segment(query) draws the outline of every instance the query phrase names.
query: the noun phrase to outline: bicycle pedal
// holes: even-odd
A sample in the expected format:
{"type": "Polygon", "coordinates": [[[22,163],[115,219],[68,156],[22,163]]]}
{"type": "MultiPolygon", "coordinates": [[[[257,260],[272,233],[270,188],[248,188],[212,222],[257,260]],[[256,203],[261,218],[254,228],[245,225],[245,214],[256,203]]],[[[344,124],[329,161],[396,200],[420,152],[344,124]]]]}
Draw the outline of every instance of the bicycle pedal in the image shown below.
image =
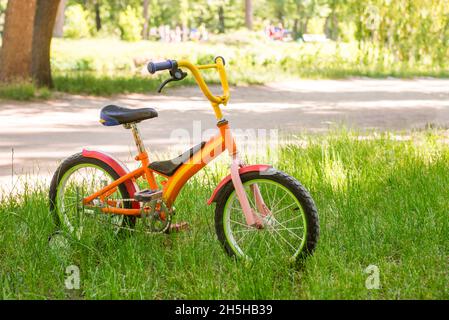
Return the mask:
{"type": "Polygon", "coordinates": [[[161,199],[162,197],[162,190],[152,190],[146,189],[135,193],[134,195],[134,199],[137,201],[142,202],[149,202],[155,200],[161,199]]]}

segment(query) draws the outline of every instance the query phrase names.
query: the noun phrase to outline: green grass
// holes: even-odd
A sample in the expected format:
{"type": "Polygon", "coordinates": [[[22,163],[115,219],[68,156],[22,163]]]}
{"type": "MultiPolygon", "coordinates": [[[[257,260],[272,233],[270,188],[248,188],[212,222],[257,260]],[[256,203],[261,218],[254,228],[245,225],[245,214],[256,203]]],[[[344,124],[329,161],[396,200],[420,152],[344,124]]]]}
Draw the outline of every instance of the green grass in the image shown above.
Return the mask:
{"type": "MultiPolygon", "coordinates": [[[[167,77],[147,78],[140,76],[119,76],[113,77],[105,75],[96,75],[89,73],[80,73],[82,74],[66,75],[56,75],[54,78],[55,90],[72,94],[82,94],[102,96],[108,96],[116,94],[141,93],[150,93],[155,94],[160,85],[167,77]]],[[[171,88],[177,85],[191,85],[194,83],[194,79],[190,77],[181,83],[170,83],[164,90],[171,88]]],[[[209,83],[217,83],[213,81],[209,83]]]]}
{"type": "Polygon", "coordinates": [[[25,101],[33,99],[47,99],[51,97],[51,91],[46,88],[36,88],[35,84],[29,83],[14,83],[12,84],[0,85],[0,99],[17,100],[25,101]]]}
{"type": "MultiPolygon", "coordinates": [[[[448,78],[449,74],[449,65],[435,65],[430,58],[424,59],[425,63],[403,62],[397,60],[392,52],[368,45],[362,50],[357,43],[338,43],[332,42],[320,43],[272,42],[259,35],[243,33],[238,33],[231,35],[213,35],[210,42],[204,43],[187,42],[183,43],[164,43],[152,41],[127,42],[114,39],[84,39],[80,40],[54,39],[52,43],[51,60],[54,79],[54,90],[67,93],[106,96],[127,93],[143,93],[154,91],[164,78],[168,77],[167,72],[157,77],[149,76],[146,70],[146,62],[150,60],[177,59],[187,59],[197,64],[210,64],[216,56],[220,55],[226,58],[229,83],[234,85],[261,84],[269,82],[301,78],[324,79],[339,79],[351,77],[372,77],[376,78],[395,77],[401,78],[428,77],[448,78]]],[[[17,85],[13,88],[0,90],[0,99],[30,100],[36,98],[49,98],[51,92],[42,95],[34,88],[27,84],[22,86],[17,85]]],[[[206,72],[206,81],[217,83],[218,77],[214,72],[206,72]]],[[[194,79],[190,76],[182,81],[182,85],[194,85],[194,79]]]]}
{"type": "MultiPolygon", "coordinates": [[[[148,92],[146,88],[155,88],[161,83],[161,77],[157,78],[148,76],[145,63],[151,59],[159,60],[168,59],[187,59],[197,64],[210,64],[216,56],[220,55],[226,58],[229,83],[234,85],[249,84],[263,84],[269,82],[301,78],[324,79],[339,79],[356,76],[380,78],[390,77],[406,78],[421,77],[434,77],[445,78],[449,77],[448,66],[434,66],[430,60],[426,63],[403,63],[396,61],[393,54],[385,49],[369,48],[370,55],[365,54],[356,43],[337,43],[333,42],[321,43],[286,43],[269,41],[260,36],[236,33],[231,35],[212,36],[211,41],[206,43],[164,43],[148,41],[126,42],[112,39],[54,40],[52,50],[52,64],[55,76],[55,86],[58,91],[73,93],[104,95],[133,92],[143,93],[148,92]],[[379,56],[383,57],[382,63],[374,59],[379,56]]],[[[214,72],[206,72],[206,81],[218,82],[218,77],[214,72]]],[[[190,75],[181,83],[185,85],[194,85],[194,81],[190,75]]]]}
{"type": "Polygon", "coordinates": [[[176,220],[188,220],[193,229],[184,233],[168,235],[148,235],[137,233],[129,236],[116,238],[108,232],[88,236],[80,241],[72,240],[66,250],[49,249],[47,240],[53,229],[48,211],[47,188],[28,188],[20,197],[5,197],[0,205],[0,299],[72,299],[141,298],[152,299],[448,299],[449,207],[449,151],[447,131],[428,130],[399,136],[389,133],[361,139],[357,134],[349,132],[333,132],[326,136],[297,135],[280,152],[278,168],[293,175],[308,188],[316,201],[321,221],[321,237],[315,254],[307,260],[300,270],[291,266],[262,261],[246,264],[228,258],[216,239],[213,222],[214,208],[206,206],[205,202],[225,169],[211,170],[189,182],[178,197],[176,220]],[[81,272],[81,290],[73,292],[64,288],[65,268],[70,265],[78,265],[81,272]],[[369,290],[364,287],[368,275],[364,271],[370,264],[378,266],[380,273],[380,290],[369,290]]]}

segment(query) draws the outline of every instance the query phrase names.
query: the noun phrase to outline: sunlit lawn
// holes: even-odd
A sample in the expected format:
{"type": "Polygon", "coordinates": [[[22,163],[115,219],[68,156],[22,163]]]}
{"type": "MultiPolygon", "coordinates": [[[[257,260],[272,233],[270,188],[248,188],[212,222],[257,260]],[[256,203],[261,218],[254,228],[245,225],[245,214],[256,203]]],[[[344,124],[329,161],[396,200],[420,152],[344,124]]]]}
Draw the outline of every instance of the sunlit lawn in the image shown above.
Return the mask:
{"type": "Polygon", "coordinates": [[[233,261],[224,252],[217,241],[213,224],[214,208],[207,206],[205,202],[222,175],[213,170],[192,180],[183,190],[176,204],[177,211],[176,220],[187,220],[193,228],[188,232],[169,235],[149,235],[138,233],[118,238],[107,232],[90,235],[80,241],[69,239],[69,246],[64,249],[50,249],[48,239],[54,228],[48,211],[47,186],[27,190],[21,195],[2,199],[0,206],[0,299],[20,298],[43,299],[66,298],[99,299],[111,298],[182,299],[406,299],[449,299],[448,282],[449,224],[447,215],[449,211],[449,158],[448,133],[441,131],[424,131],[402,136],[389,133],[361,138],[356,133],[334,132],[326,136],[296,136],[280,153],[278,168],[293,175],[309,189],[317,204],[321,221],[321,236],[315,255],[307,260],[301,270],[288,265],[268,263],[262,260],[249,264],[233,261]],[[81,272],[81,290],[73,292],[64,288],[66,266],[78,265],[81,272]],[[364,286],[368,275],[364,270],[370,265],[378,266],[380,274],[380,289],[369,290],[364,286]]]}
{"type": "MultiPolygon", "coordinates": [[[[425,64],[404,65],[395,60],[392,54],[387,51],[377,52],[375,47],[368,50],[369,54],[361,50],[357,43],[343,43],[327,42],[323,43],[275,42],[258,35],[238,32],[230,35],[213,36],[211,41],[203,43],[194,42],[176,43],[167,43],[151,41],[127,42],[115,39],[83,39],[79,40],[53,39],[51,61],[55,86],[52,91],[39,89],[30,84],[7,86],[3,85],[0,89],[0,98],[6,99],[27,100],[35,98],[48,99],[53,91],[104,96],[125,93],[145,93],[156,90],[163,78],[167,78],[168,74],[149,76],[145,65],[149,60],[178,59],[187,59],[197,64],[209,64],[218,54],[226,58],[228,77],[231,84],[261,84],[269,82],[305,78],[343,78],[357,76],[364,76],[381,78],[391,76],[405,78],[420,76],[447,77],[449,74],[444,67],[425,64]],[[374,59],[379,56],[383,56],[383,64],[374,59]]],[[[217,75],[212,72],[205,72],[206,81],[217,82],[217,75]]],[[[191,76],[179,83],[171,85],[191,85],[195,83],[191,76]]]]}

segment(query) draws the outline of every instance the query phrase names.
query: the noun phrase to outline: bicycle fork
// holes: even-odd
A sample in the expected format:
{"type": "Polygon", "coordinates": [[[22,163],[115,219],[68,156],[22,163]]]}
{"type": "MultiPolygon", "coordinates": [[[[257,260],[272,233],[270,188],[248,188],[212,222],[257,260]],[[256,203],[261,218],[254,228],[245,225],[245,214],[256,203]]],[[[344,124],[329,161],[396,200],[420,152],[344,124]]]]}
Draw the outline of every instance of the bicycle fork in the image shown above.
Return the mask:
{"type": "MultiPolygon", "coordinates": [[[[257,214],[251,206],[249,201],[239,174],[239,168],[243,167],[242,163],[237,156],[234,156],[231,166],[231,174],[232,182],[236,191],[237,197],[240,203],[248,226],[255,227],[259,229],[262,229],[264,225],[263,220],[257,214]]],[[[271,212],[265,204],[259,188],[256,183],[250,186],[250,189],[254,196],[255,202],[256,207],[263,219],[271,214],[271,212]]]]}

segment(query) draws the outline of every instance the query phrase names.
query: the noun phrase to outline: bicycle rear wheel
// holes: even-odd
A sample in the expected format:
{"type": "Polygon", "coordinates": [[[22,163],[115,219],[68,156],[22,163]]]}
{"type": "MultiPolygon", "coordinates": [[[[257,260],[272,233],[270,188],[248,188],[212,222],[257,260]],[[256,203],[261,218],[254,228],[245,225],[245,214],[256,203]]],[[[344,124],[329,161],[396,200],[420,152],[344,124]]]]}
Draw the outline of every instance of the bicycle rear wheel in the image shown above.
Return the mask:
{"type": "MultiPolygon", "coordinates": [[[[135,223],[135,217],[102,213],[100,207],[84,206],[83,202],[83,198],[101,189],[115,180],[120,176],[107,164],[99,160],[85,157],[80,152],[65,160],[56,171],[53,177],[50,188],[50,209],[56,222],[59,227],[80,239],[84,233],[94,234],[106,229],[111,231],[116,234],[125,227],[132,228],[135,223]]],[[[108,200],[113,200],[127,199],[130,197],[124,184],[118,186],[114,192],[108,196],[108,200]]],[[[131,204],[126,201],[116,201],[116,207],[125,208],[131,208],[131,204]]]]}

